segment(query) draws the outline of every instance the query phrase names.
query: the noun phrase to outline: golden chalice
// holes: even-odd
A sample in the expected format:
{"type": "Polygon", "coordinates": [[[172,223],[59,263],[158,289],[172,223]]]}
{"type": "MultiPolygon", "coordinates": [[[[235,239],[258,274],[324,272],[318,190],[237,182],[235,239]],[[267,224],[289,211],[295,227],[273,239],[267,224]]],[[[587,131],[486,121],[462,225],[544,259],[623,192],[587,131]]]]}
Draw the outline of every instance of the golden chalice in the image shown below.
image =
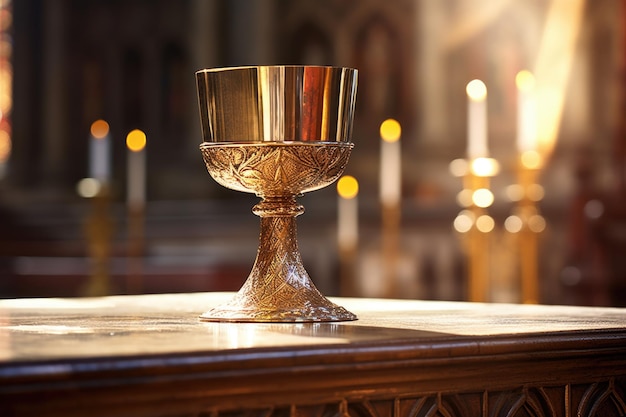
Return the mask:
{"type": "Polygon", "coordinates": [[[313,66],[256,66],[200,70],[196,73],[203,138],[200,148],[209,173],[220,184],[230,189],[256,194],[262,200],[253,207],[253,213],[261,217],[259,246],[255,263],[247,280],[230,301],[202,314],[200,319],[210,321],[263,322],[313,322],[355,320],[355,315],[330,301],[318,291],[303,266],[297,242],[295,217],[303,213],[305,208],[296,202],[298,195],[325,187],[339,178],[347,163],[353,146],[351,139],[357,84],[357,70],[349,68],[313,66]]]}

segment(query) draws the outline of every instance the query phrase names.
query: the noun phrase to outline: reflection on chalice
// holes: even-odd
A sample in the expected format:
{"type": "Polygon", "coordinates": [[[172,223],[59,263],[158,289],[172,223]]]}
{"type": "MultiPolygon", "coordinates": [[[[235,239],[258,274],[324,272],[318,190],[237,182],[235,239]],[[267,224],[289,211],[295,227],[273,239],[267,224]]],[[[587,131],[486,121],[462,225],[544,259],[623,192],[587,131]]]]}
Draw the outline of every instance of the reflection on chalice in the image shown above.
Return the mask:
{"type": "Polygon", "coordinates": [[[200,319],[210,321],[260,322],[313,322],[355,320],[355,315],[330,301],[318,291],[304,268],[297,243],[295,218],[305,210],[296,200],[299,195],[328,186],[340,177],[347,163],[353,146],[351,139],[357,84],[357,70],[349,68],[313,66],[256,66],[200,70],[196,73],[203,138],[200,148],[209,173],[219,184],[230,189],[257,194],[261,199],[252,212],[260,217],[260,235],[257,256],[248,279],[230,301],[203,313],[200,319]]]}

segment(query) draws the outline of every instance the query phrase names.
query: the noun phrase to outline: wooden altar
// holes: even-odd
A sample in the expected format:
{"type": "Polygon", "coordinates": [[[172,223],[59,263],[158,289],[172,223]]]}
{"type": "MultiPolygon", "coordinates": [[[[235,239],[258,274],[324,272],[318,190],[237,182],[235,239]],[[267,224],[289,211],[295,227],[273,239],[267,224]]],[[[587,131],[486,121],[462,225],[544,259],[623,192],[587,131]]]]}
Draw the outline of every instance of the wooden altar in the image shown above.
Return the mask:
{"type": "Polygon", "coordinates": [[[222,293],[196,293],[192,294],[125,296],[83,299],[17,299],[0,301],[0,416],[97,416],[292,417],[552,416],[626,416],[626,309],[360,299],[333,299],[359,316],[354,322],[307,324],[246,324],[198,322],[198,315],[230,294],[222,293]]]}

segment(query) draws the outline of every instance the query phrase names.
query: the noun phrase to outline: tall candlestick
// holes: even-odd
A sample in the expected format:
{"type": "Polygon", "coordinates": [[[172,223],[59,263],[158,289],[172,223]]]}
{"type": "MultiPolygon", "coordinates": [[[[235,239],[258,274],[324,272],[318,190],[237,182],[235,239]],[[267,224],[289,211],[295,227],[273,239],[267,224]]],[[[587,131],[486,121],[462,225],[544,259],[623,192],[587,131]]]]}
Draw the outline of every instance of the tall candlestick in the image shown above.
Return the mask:
{"type": "Polygon", "coordinates": [[[337,184],[337,189],[339,197],[338,202],[338,244],[341,250],[353,250],[357,245],[359,232],[358,229],[358,181],[353,177],[348,175],[341,177],[337,184]]]}
{"type": "Polygon", "coordinates": [[[98,120],[93,122],[90,129],[89,156],[89,177],[97,180],[102,183],[108,183],[110,179],[110,171],[111,161],[109,129],[108,123],[103,120],[98,120]]]}
{"type": "Polygon", "coordinates": [[[380,174],[380,200],[383,206],[389,207],[399,205],[401,198],[401,145],[400,141],[401,133],[401,125],[395,120],[391,119],[387,119],[380,125],[381,145],[380,174]]]}
{"type": "Polygon", "coordinates": [[[143,210],[146,198],[146,158],[145,154],[146,136],[141,130],[135,129],[127,135],[128,158],[127,161],[127,202],[130,209],[137,210],[143,210]]]}
{"type": "Polygon", "coordinates": [[[517,112],[517,148],[520,153],[531,151],[535,151],[537,147],[537,124],[536,103],[534,95],[534,88],[535,80],[533,74],[528,71],[524,70],[518,73],[516,77],[516,84],[518,93],[517,98],[518,111],[517,112]]]}
{"type": "Polygon", "coordinates": [[[355,277],[355,262],[357,254],[359,233],[358,220],[358,191],[359,187],[358,182],[354,177],[347,175],[340,178],[337,184],[338,204],[337,234],[340,266],[340,294],[344,296],[350,296],[354,295],[355,277]]]}
{"type": "Polygon", "coordinates": [[[471,160],[480,157],[488,157],[487,136],[487,106],[486,102],[487,94],[487,90],[485,84],[480,80],[476,79],[469,82],[466,87],[466,91],[468,96],[468,122],[467,157],[471,160]]]}

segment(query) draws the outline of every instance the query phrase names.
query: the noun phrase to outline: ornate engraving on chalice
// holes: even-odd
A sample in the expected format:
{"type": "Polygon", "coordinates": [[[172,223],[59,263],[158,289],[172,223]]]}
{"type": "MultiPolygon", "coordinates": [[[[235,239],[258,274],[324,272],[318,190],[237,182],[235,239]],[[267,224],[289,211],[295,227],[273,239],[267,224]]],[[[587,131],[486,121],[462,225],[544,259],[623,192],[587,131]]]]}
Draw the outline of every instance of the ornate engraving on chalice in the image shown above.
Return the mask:
{"type": "Polygon", "coordinates": [[[347,164],[353,145],[350,141],[356,96],[357,70],[348,68],[308,66],[260,66],[200,70],[196,73],[203,138],[200,149],[209,174],[221,185],[230,189],[257,194],[262,200],[253,207],[253,213],[261,217],[259,245],[256,259],[249,277],[236,295],[228,302],[202,314],[200,319],[211,321],[288,322],[309,322],[355,320],[355,315],[330,301],[318,291],[304,268],[297,243],[295,218],[305,210],[296,200],[299,195],[325,187],[337,180],[347,164]]]}

